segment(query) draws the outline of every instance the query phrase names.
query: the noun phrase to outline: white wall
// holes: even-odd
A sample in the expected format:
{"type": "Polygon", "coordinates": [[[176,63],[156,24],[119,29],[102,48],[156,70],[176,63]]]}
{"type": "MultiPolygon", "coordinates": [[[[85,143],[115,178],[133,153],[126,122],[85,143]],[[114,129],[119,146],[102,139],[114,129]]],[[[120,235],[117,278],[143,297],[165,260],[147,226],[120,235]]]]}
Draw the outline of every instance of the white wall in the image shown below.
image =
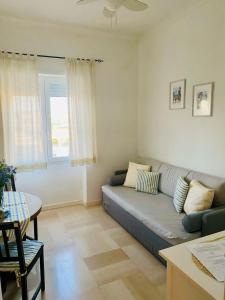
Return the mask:
{"type": "MultiPolygon", "coordinates": [[[[73,168],[69,166],[54,165],[45,170],[19,174],[17,178],[17,186],[19,190],[36,194],[42,198],[45,205],[58,202],[83,200],[83,191],[87,190],[87,201],[95,201],[100,199],[100,186],[105,183],[113,170],[117,168],[126,167],[128,160],[136,157],[136,132],[137,60],[136,41],[129,37],[123,37],[110,34],[76,30],[74,28],[49,24],[44,24],[0,17],[0,49],[22,52],[75,57],[89,57],[104,58],[104,63],[97,65],[96,78],[97,102],[97,120],[98,154],[99,159],[96,165],[87,168],[87,187],[82,187],[83,179],[82,168],[73,168]]],[[[39,69],[47,73],[50,66],[57,73],[61,73],[61,67],[59,63],[42,61],[39,69]]]]}
{"type": "Polygon", "coordinates": [[[150,156],[174,164],[216,175],[225,177],[225,136],[224,131],[225,125],[225,0],[207,0],[172,19],[168,20],[146,33],[140,40],[138,52],[138,72],[139,76],[138,93],[138,151],[140,156],[150,156]],[[208,82],[215,81],[213,117],[192,117],[192,88],[194,84],[208,82]],[[187,78],[186,106],[185,110],[169,111],[169,82],[183,78],[187,78]]]}

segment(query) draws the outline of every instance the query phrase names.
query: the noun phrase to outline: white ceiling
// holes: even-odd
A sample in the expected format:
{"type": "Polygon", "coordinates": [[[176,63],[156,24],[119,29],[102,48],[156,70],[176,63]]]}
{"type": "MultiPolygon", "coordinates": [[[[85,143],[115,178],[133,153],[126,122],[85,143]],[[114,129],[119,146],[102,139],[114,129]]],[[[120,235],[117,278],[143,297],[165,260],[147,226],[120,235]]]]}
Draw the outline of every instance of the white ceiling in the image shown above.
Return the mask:
{"type": "Polygon", "coordinates": [[[113,26],[112,30],[110,24],[110,19],[106,18],[102,15],[104,0],[97,0],[86,5],[76,5],[76,0],[0,0],[0,15],[5,16],[17,17],[21,18],[67,24],[74,25],[82,27],[105,30],[111,30],[122,33],[132,33],[136,34],[141,33],[151,26],[161,21],[161,20],[183,12],[191,6],[201,1],[202,0],[142,0],[150,5],[146,11],[138,12],[129,11],[123,7],[118,10],[118,24],[113,26]]]}

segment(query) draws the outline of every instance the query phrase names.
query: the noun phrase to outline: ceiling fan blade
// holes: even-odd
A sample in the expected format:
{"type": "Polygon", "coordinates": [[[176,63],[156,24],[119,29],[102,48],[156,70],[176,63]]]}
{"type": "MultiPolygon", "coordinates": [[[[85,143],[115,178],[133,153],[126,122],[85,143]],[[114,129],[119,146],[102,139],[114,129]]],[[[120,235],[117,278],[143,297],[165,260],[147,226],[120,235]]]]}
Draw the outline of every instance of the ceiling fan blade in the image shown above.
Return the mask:
{"type": "Polygon", "coordinates": [[[140,11],[144,10],[148,8],[148,4],[142,2],[138,0],[125,0],[123,4],[123,6],[130,10],[135,11],[140,11]]]}
{"type": "Polygon", "coordinates": [[[79,0],[75,3],[78,5],[80,5],[89,4],[89,3],[97,1],[98,0],[79,0]]]}
{"type": "Polygon", "coordinates": [[[116,11],[109,10],[108,8],[104,7],[103,12],[103,14],[105,17],[112,18],[114,15],[115,17],[116,11]]]}

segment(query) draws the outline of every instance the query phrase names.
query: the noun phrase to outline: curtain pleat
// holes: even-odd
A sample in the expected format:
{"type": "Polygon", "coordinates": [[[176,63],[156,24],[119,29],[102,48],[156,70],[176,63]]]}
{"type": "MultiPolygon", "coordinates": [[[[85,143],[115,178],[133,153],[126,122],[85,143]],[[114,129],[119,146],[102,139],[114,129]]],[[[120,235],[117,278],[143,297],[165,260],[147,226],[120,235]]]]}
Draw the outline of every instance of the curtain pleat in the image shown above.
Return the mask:
{"type": "Polygon", "coordinates": [[[85,165],[93,163],[96,161],[97,154],[96,139],[96,128],[95,105],[95,80],[94,71],[95,63],[91,61],[83,61],[71,58],[66,58],[66,65],[68,85],[69,122],[70,132],[70,160],[72,165],[85,165]]]}
{"type": "Polygon", "coordinates": [[[38,93],[38,75],[36,58],[35,56],[1,53],[0,56],[0,96],[4,142],[4,157],[7,163],[13,165],[20,170],[26,170],[46,167],[46,160],[44,148],[44,137],[41,107],[41,102],[38,93]]]}

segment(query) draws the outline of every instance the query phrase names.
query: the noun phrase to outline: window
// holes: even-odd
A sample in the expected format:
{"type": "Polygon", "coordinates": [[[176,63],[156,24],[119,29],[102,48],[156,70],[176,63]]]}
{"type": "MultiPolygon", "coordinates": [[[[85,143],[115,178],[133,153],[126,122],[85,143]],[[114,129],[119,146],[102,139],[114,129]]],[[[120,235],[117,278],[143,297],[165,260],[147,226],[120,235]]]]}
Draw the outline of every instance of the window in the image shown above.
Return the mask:
{"type": "Polygon", "coordinates": [[[69,132],[68,109],[68,102],[67,95],[66,80],[65,76],[41,75],[40,78],[40,85],[45,115],[46,141],[46,148],[49,162],[67,160],[69,156],[69,132]]]}

